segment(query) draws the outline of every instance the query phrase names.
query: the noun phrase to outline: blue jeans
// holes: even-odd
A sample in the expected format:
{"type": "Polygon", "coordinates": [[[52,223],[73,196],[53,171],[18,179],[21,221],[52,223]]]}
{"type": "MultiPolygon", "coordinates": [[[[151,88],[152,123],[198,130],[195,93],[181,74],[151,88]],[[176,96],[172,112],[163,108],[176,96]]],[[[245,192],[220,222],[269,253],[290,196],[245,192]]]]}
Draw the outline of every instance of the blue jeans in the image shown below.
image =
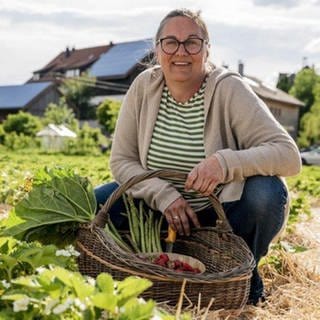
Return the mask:
{"type": "MultiPolygon", "coordinates": [[[[240,200],[236,201],[223,203],[223,207],[229,222],[235,234],[242,237],[246,241],[254,256],[257,266],[262,256],[266,255],[268,250],[269,244],[281,228],[284,222],[285,207],[287,202],[288,194],[286,187],[278,177],[272,176],[254,176],[247,178],[242,195],[240,200]]],[[[264,289],[262,280],[256,267],[253,271],[249,299],[252,303],[256,303],[263,294],[264,289]]],[[[117,228],[127,228],[127,219],[118,213],[125,212],[124,204],[120,198],[113,205],[109,213],[112,221],[117,228]]],[[[95,193],[98,204],[103,204],[109,196],[118,186],[116,182],[112,182],[95,188],[95,193]]],[[[202,226],[215,225],[216,215],[212,208],[208,208],[198,213],[199,220],[202,226]]]]}

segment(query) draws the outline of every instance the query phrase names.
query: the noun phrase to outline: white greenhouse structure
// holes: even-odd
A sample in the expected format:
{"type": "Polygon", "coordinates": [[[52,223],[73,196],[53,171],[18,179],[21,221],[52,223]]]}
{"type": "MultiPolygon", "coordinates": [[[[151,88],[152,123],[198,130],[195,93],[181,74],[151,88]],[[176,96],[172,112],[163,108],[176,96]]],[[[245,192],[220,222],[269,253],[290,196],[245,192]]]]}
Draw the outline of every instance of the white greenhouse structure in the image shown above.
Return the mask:
{"type": "Polygon", "coordinates": [[[71,130],[65,126],[61,125],[50,124],[36,134],[37,136],[41,138],[41,142],[42,148],[44,151],[51,152],[58,152],[63,151],[66,146],[66,143],[68,139],[73,139],[77,137],[76,133],[71,130]]]}

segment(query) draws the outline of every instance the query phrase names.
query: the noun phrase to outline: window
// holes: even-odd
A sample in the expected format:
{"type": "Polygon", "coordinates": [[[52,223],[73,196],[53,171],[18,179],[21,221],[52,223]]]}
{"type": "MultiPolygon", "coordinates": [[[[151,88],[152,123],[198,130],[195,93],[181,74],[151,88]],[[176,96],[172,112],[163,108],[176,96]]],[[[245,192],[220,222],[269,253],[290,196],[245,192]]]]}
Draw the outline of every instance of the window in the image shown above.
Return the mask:
{"type": "Polygon", "coordinates": [[[33,76],[33,80],[39,80],[40,78],[40,74],[38,73],[34,73],[33,76]]]}
{"type": "Polygon", "coordinates": [[[66,77],[76,77],[80,75],[80,70],[78,69],[69,69],[71,70],[67,70],[65,74],[66,77]]]}

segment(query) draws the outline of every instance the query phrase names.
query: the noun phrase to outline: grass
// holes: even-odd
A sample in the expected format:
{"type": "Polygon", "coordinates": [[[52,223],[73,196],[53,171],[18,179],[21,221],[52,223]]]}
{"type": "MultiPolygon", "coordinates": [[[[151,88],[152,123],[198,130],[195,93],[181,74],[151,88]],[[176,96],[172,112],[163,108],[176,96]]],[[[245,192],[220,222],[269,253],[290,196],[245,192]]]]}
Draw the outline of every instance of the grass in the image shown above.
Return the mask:
{"type": "Polygon", "coordinates": [[[21,198],[21,189],[24,184],[25,179],[33,175],[39,168],[57,166],[72,167],[79,175],[88,177],[91,182],[94,186],[111,180],[111,174],[109,168],[109,159],[108,154],[80,156],[68,156],[61,154],[43,154],[36,150],[30,150],[27,152],[9,152],[0,150],[0,203],[4,203],[13,205],[21,198]]]}

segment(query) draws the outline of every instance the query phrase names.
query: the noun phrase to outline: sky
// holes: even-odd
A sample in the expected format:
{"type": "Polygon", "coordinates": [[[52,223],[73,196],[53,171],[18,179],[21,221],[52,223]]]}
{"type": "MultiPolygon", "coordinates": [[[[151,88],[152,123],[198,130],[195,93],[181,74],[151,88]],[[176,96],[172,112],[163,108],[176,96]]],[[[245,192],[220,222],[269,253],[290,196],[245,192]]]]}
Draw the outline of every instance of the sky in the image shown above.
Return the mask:
{"type": "Polygon", "coordinates": [[[293,73],[298,71],[305,65],[313,65],[320,71],[320,0],[184,0],[160,0],[156,1],[146,0],[107,0],[0,0],[0,85],[11,85],[24,83],[31,77],[33,72],[43,67],[68,46],[77,49],[108,44],[111,41],[115,43],[149,38],[153,38],[161,20],[171,9],[182,8],[200,10],[209,30],[211,47],[210,59],[218,66],[228,65],[229,69],[237,71],[239,61],[244,62],[244,73],[258,78],[269,84],[274,84],[279,73],[293,73]]]}

